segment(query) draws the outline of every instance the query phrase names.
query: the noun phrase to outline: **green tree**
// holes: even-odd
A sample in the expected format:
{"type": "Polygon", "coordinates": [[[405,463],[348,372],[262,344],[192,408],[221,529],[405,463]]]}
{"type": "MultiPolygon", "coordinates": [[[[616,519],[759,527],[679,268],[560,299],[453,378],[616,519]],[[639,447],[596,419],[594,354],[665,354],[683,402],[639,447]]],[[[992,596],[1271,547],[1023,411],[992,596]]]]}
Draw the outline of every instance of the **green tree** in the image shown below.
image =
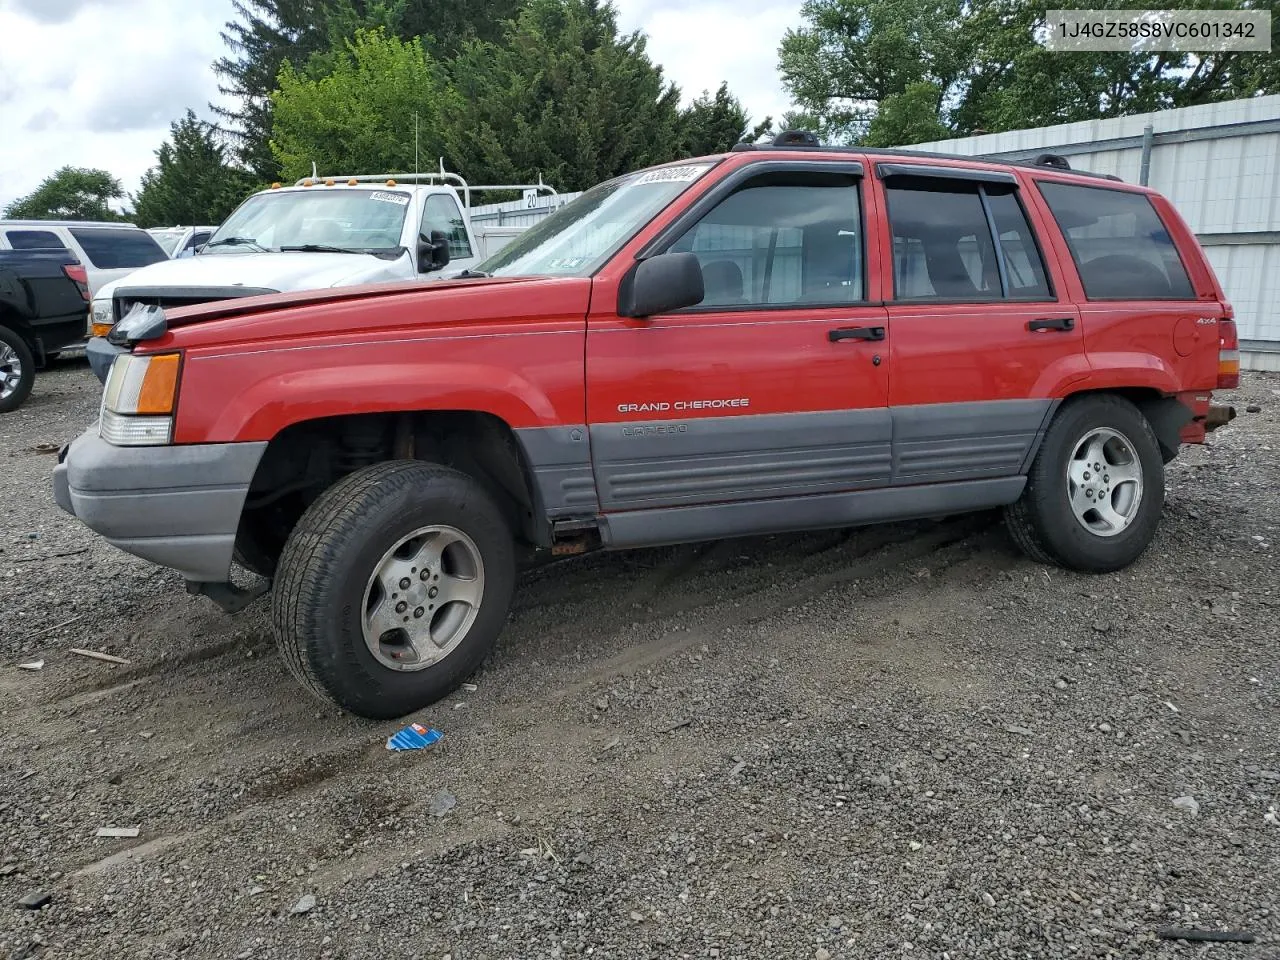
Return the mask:
{"type": "Polygon", "coordinates": [[[889,95],[879,104],[879,108],[871,119],[861,142],[869,146],[886,147],[945,139],[951,136],[950,130],[940,119],[940,104],[942,93],[936,84],[919,80],[908,85],[903,92],[889,95]]]}
{"type": "Polygon", "coordinates": [[[439,118],[443,89],[443,71],[425,52],[420,40],[402,41],[379,30],[360,30],[332,59],[331,73],[316,78],[286,62],[279,73],[278,88],[272,96],[274,113],[271,149],[286,178],[293,179],[310,174],[313,162],[324,173],[398,172],[412,169],[415,158],[414,118],[417,114],[422,166],[433,169],[442,145],[439,118]]]}
{"type": "Polygon", "coordinates": [[[503,21],[515,14],[519,0],[233,0],[234,17],[221,34],[230,52],[214,64],[221,91],[235,102],[231,107],[214,107],[229,132],[237,136],[239,160],[265,182],[279,177],[278,160],[270,145],[273,126],[273,92],[282,67],[288,62],[296,73],[318,78],[329,74],[346,53],[346,45],[359,31],[380,28],[404,41],[422,37],[425,49],[440,57],[454,54],[467,39],[494,40],[500,33],[503,21]]]}
{"type": "Polygon", "coordinates": [[[171,136],[156,151],[157,165],[143,175],[139,192],[134,197],[134,221],[142,227],[220,223],[256,185],[252,175],[228,163],[228,151],[213,128],[197,118],[193,111],[188,110],[184,118],[171,124],[171,136]]]}
{"type": "Polygon", "coordinates": [[[619,35],[615,7],[597,0],[533,0],[508,24],[501,44],[469,40],[450,64],[451,88],[441,122],[446,155],[470,179],[480,182],[525,182],[541,174],[547,182],[565,190],[584,189],[625,171],[679,156],[679,90],[664,79],[662,69],[647,56],[645,37],[639,33],[619,35]]]}
{"type": "Polygon", "coordinates": [[[328,41],[327,0],[232,0],[236,19],[229,21],[221,35],[230,53],[214,63],[220,92],[236,101],[233,107],[212,106],[231,134],[237,138],[240,161],[264,181],[274,180],[279,174],[278,164],[270,148],[272,121],[272,94],[278,73],[287,58],[302,64],[313,54],[324,50],[328,41]]]}
{"type": "Polygon", "coordinates": [[[749,124],[749,117],[738,99],[731,94],[726,83],[722,83],[714,95],[706,91],[681,111],[677,126],[678,153],[687,156],[698,156],[723,152],[746,139],[753,140],[762,132],[771,126],[771,117],[752,128],[749,124]]]}
{"type": "MultiPolygon", "coordinates": [[[[874,143],[905,143],[968,134],[980,129],[992,132],[1192,105],[1280,90],[1280,59],[1262,53],[1162,54],[1051,52],[1036,41],[1045,29],[1046,3],[1029,4],[1019,0],[804,0],[802,28],[786,32],[779,50],[784,84],[802,109],[816,115],[833,139],[874,143]]],[[[1124,0],[1054,0],[1053,8],[1121,8],[1133,5],[1124,0]]],[[[1248,0],[1239,6],[1273,9],[1273,34],[1280,43],[1279,0],[1248,0]]],[[[1220,0],[1168,0],[1166,8],[1221,8],[1220,0]]]]}
{"type": "Polygon", "coordinates": [[[4,217],[14,219],[117,221],[123,218],[109,206],[109,201],[124,198],[124,191],[119,180],[104,170],[64,166],[43,180],[33,192],[10,203],[4,210],[4,217]]]}

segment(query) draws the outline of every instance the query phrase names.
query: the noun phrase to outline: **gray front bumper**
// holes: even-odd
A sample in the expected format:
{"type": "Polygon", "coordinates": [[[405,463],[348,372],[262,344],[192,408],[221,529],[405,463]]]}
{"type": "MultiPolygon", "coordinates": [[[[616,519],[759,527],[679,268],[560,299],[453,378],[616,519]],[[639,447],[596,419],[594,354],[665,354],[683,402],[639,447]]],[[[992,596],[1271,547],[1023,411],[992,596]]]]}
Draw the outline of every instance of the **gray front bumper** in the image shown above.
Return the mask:
{"type": "Polygon", "coordinates": [[[104,442],[92,427],[63,450],[53,476],[54,497],[59,506],[123,551],[176,570],[191,582],[227,582],[237,528],[247,492],[267,443],[263,442],[153,447],[118,447],[104,442]]]}
{"type": "Polygon", "coordinates": [[[126,352],[124,348],[116,346],[110,343],[103,337],[93,337],[88,340],[85,348],[88,361],[93,372],[100,382],[105,383],[112,364],[117,356],[126,352]]]}

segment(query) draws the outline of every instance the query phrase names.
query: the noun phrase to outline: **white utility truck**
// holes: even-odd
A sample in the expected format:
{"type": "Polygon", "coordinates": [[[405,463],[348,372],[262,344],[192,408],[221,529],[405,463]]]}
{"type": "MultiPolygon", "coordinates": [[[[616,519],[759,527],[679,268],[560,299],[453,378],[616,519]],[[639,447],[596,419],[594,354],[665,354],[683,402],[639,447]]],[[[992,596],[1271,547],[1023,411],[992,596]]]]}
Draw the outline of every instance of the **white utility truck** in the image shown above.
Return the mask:
{"type": "Polygon", "coordinates": [[[94,292],[87,352],[95,374],[104,381],[114,352],[101,339],[136,304],[176,306],[271,293],[425,278],[463,272],[508,243],[521,228],[493,226],[490,235],[474,230],[469,217],[472,193],[497,191],[556,194],[555,189],[544,184],[473,185],[441,166],[439,171],[423,174],[388,174],[305,178],[292,186],[274,185],[249,197],[222,224],[196,255],[152,264],[94,292]]]}

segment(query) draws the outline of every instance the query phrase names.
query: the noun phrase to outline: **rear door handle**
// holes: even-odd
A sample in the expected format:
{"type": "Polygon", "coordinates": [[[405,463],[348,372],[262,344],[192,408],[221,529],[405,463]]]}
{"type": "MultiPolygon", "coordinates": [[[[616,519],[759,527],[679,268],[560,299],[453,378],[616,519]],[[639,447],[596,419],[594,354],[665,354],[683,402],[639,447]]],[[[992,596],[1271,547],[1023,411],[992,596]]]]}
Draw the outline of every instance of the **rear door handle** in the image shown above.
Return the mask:
{"type": "Polygon", "coordinates": [[[885,339],[885,328],[881,326],[874,326],[870,327],[847,327],[831,329],[828,333],[829,342],[848,340],[881,341],[885,339]]]}
{"type": "Polygon", "coordinates": [[[1047,318],[1035,319],[1028,322],[1027,329],[1032,332],[1043,330],[1047,330],[1070,331],[1074,329],[1075,323],[1074,318],[1070,317],[1061,317],[1059,318],[1047,318]]]}

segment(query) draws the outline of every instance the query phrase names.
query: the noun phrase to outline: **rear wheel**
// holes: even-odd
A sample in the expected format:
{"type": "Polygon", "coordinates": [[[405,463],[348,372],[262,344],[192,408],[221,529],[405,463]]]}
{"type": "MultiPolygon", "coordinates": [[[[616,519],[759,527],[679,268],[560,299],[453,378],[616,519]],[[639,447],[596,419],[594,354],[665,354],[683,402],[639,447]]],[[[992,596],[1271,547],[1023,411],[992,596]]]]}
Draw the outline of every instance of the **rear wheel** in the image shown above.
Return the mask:
{"type": "Polygon", "coordinates": [[[25,340],[15,332],[5,327],[0,327],[0,413],[16,410],[28,397],[34,384],[35,372],[35,363],[33,355],[25,340]]]}
{"type": "Polygon", "coordinates": [[[395,461],[367,467],[339,481],[312,504],[294,529],[279,560],[273,603],[274,628],[283,659],[298,679],[322,697],[355,714],[372,719],[396,718],[445,697],[476,669],[493,646],[506,620],[515,580],[515,543],[500,510],[479,484],[455,470],[415,461],[395,461]]]}
{"type": "Polygon", "coordinates": [[[1144,552],[1155,535],[1164,503],[1164,461],[1151,425],[1134,405],[1121,397],[1098,394],[1067,403],[1051,423],[1029,474],[1027,486],[1020,500],[1006,510],[1006,522],[1014,540],[1033,559],[1087,572],[1108,572],[1128,565],[1144,552]]]}

